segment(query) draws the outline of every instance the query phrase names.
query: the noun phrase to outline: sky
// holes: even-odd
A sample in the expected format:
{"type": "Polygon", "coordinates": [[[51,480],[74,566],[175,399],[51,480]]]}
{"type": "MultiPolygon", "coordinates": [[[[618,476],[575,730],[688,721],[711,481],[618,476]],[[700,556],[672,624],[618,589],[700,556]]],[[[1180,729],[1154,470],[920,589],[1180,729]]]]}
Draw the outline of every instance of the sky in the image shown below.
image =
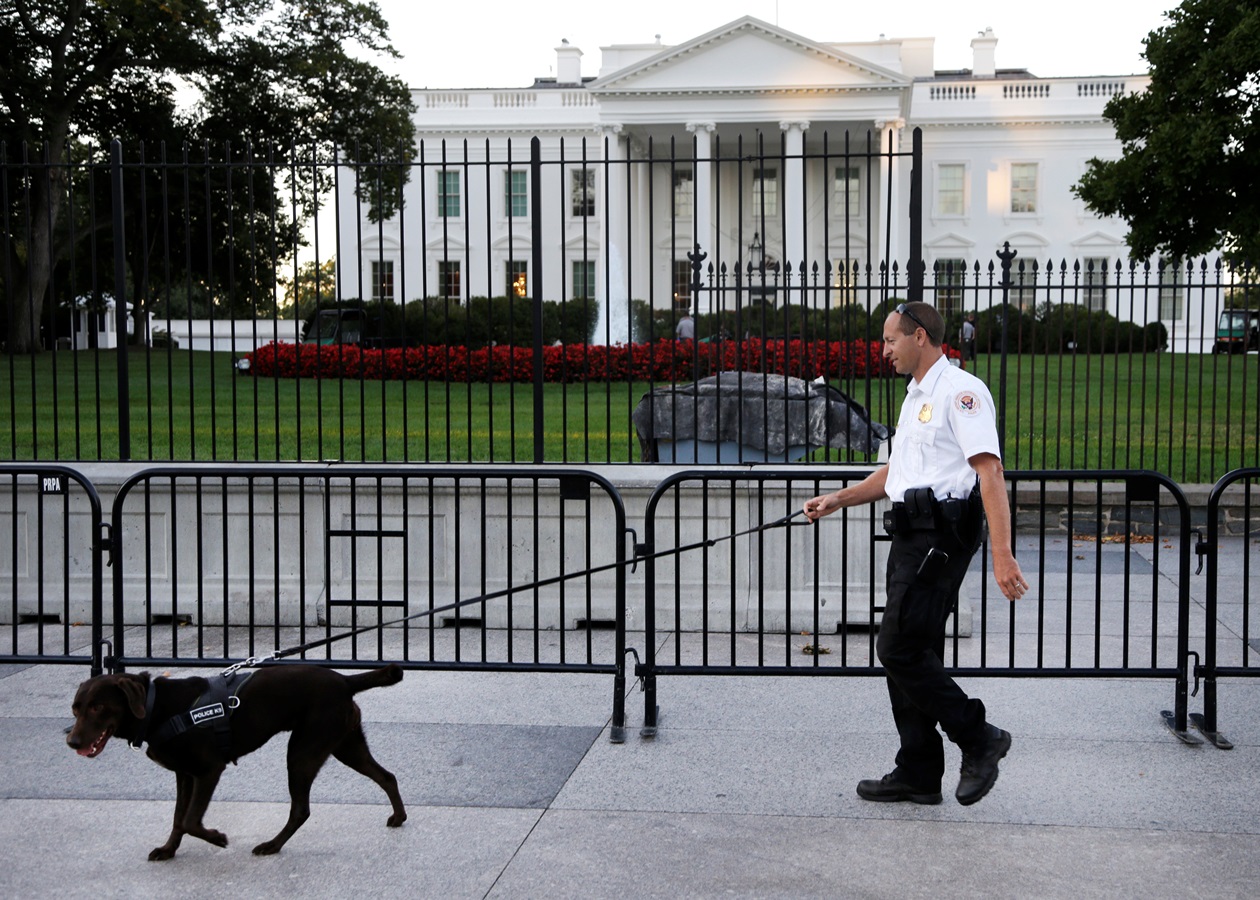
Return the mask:
{"type": "Polygon", "coordinates": [[[818,42],[862,41],[901,37],[934,37],[936,69],[971,68],[971,39],[990,26],[997,37],[996,61],[999,68],[1025,68],[1040,76],[1128,75],[1147,71],[1141,56],[1143,38],[1166,22],[1165,10],[1177,5],[1171,0],[1058,0],[1052,3],[984,2],[947,3],[938,0],[756,0],[732,3],[707,0],[624,0],[617,2],[550,0],[529,4],[499,0],[376,0],[389,24],[393,45],[404,57],[400,60],[375,60],[387,71],[401,76],[411,88],[525,87],[537,77],[554,76],[555,49],[563,39],[582,50],[582,76],[596,76],[600,66],[600,47],[617,43],[647,43],[680,44],[748,14],[818,42]]]}

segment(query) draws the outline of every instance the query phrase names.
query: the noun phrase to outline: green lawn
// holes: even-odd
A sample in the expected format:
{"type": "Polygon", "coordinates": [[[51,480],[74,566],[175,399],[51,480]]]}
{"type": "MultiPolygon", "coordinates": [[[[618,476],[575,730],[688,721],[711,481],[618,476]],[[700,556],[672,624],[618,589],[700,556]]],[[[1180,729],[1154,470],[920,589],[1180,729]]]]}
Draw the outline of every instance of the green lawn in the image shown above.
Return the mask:
{"type": "MultiPolygon", "coordinates": [[[[259,379],[235,374],[231,354],[161,350],[129,355],[130,458],[148,460],[305,460],[477,462],[533,460],[534,397],[531,385],[502,385],[259,379]]],[[[1142,356],[1018,356],[1007,359],[1007,468],[1153,468],[1183,482],[1210,482],[1235,466],[1260,464],[1260,368],[1255,357],[1146,355],[1142,356]]],[[[0,459],[78,462],[121,457],[116,355],[110,353],[64,352],[0,360],[0,459]]],[[[626,462],[639,457],[628,414],[651,384],[544,385],[544,462],[626,462]]],[[[892,422],[903,390],[897,380],[840,383],[839,387],[869,408],[877,421],[892,422]]],[[[1001,396],[1000,357],[983,355],[973,369],[990,385],[996,399],[1001,396]]]]}

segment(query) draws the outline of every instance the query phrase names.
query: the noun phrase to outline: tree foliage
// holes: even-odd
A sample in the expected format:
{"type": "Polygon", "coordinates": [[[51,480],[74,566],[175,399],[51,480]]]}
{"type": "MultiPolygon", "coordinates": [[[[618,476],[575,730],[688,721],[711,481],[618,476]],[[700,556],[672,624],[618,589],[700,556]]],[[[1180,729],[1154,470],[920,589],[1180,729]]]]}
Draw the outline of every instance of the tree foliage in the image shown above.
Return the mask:
{"type": "MultiPolygon", "coordinates": [[[[77,158],[101,167],[107,142],[117,137],[126,149],[127,276],[133,301],[140,310],[152,302],[155,259],[167,261],[163,279],[180,278],[189,294],[201,291],[228,315],[274,303],[276,262],[296,249],[303,221],[332,180],[333,168],[312,161],[407,159],[413,146],[412,100],[404,83],[366,60],[372,55],[396,55],[376,3],[342,0],[0,0],[0,138],[4,143],[7,206],[3,226],[7,346],[19,352],[40,349],[38,328],[50,281],[74,258],[90,259],[113,279],[107,226],[112,210],[105,171],[68,165],[77,158]],[[180,180],[164,167],[172,161],[202,164],[205,177],[180,180]],[[169,247],[192,246],[197,252],[173,256],[169,247]],[[223,169],[223,162],[245,166],[243,171],[223,169]]],[[[405,166],[380,166],[358,183],[374,217],[388,216],[397,210],[405,166]]]]}
{"type": "Polygon", "coordinates": [[[1223,247],[1234,261],[1260,259],[1260,195],[1254,191],[1260,177],[1260,0],[1186,0],[1168,13],[1168,24],[1150,33],[1144,44],[1152,82],[1145,92],[1113,97],[1103,115],[1113,123],[1124,152],[1119,160],[1092,159],[1074,192],[1096,213],[1123,216],[1130,226],[1128,241],[1135,259],[1158,253],[1181,260],[1223,247]]]}

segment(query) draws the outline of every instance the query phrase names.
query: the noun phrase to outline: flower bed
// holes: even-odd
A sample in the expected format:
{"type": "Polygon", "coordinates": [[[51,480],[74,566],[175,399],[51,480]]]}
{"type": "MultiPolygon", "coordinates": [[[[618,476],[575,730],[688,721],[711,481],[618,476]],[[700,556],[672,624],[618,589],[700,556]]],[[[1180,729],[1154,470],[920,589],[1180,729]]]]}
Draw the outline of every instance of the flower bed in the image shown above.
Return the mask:
{"type": "MultiPolygon", "coordinates": [[[[891,366],[882,356],[882,342],[858,340],[843,342],[749,339],[742,341],[702,342],[662,340],[649,344],[587,345],[576,344],[551,346],[543,348],[543,381],[557,383],[644,381],[690,381],[720,372],[737,370],[788,375],[805,379],[885,377],[894,374],[891,366]]],[[[367,350],[356,345],[320,345],[277,342],[267,344],[248,355],[250,373],[266,377],[346,378],[378,380],[426,380],[457,383],[480,382],[531,382],[533,378],[533,352],[531,347],[500,346],[470,350],[462,346],[432,346],[367,350]]],[[[947,356],[958,358],[958,351],[946,347],[947,356]]]]}

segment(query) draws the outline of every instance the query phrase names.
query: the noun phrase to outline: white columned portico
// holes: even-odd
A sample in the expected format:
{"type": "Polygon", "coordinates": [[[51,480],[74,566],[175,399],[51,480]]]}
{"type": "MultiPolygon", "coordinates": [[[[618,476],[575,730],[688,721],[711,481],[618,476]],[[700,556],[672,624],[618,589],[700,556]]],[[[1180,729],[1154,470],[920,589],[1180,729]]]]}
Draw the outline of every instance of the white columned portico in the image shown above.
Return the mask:
{"type": "Polygon", "coordinates": [[[694,207],[696,241],[700,244],[702,251],[708,253],[710,261],[716,257],[716,249],[712,218],[712,174],[713,170],[712,153],[712,135],[716,128],[714,122],[687,122],[686,127],[687,131],[695,135],[694,207]]]}
{"type": "Polygon", "coordinates": [[[889,245],[879,256],[885,259],[889,268],[888,278],[891,284],[893,263],[897,263],[899,288],[903,297],[907,279],[908,260],[905,256],[901,238],[903,222],[900,177],[901,161],[893,156],[900,151],[900,136],[905,124],[904,119],[897,118],[888,120],[877,120],[874,124],[879,137],[880,157],[880,184],[889,188],[879,190],[881,234],[886,227],[889,245]]]}
{"type": "Polygon", "coordinates": [[[804,281],[799,269],[806,256],[803,201],[804,195],[804,132],[811,126],[809,121],[780,121],[780,127],[784,132],[785,169],[782,190],[782,201],[785,242],[783,253],[785,263],[789,264],[795,276],[794,283],[798,285],[804,281]]]}

